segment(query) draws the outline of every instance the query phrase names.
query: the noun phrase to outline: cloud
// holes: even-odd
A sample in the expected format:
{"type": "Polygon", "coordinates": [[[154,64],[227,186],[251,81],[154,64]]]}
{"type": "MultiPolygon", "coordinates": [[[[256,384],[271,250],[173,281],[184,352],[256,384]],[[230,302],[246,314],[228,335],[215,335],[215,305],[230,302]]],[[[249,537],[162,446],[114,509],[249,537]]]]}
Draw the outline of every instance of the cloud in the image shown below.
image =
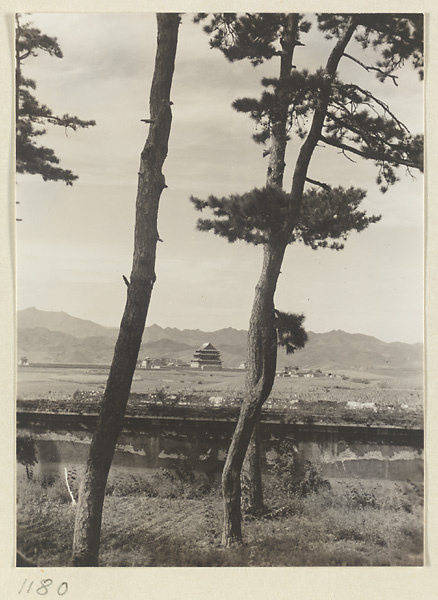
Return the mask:
{"type": "MultiPolygon", "coordinates": [[[[44,55],[27,62],[25,75],[37,79],[37,96],[60,114],[66,112],[97,121],[97,127],[65,135],[64,130],[51,128],[43,142],[56,150],[65,168],[70,168],[81,177],[72,188],[45,182],[35,176],[18,176],[19,217],[24,221],[18,224],[18,256],[19,302],[51,310],[67,310],[110,325],[119,323],[125,294],[120,273],[129,274],[132,255],[134,213],[138,164],[149,129],[139,120],[148,116],[149,91],[155,55],[156,29],[154,13],[44,14],[33,15],[34,23],[49,35],[56,35],[65,55],[61,61],[44,55]]],[[[172,131],[164,171],[169,188],[162,195],[158,227],[165,244],[158,245],[157,276],[149,318],[165,325],[213,329],[229,325],[246,329],[254,290],[261,266],[261,251],[243,243],[232,245],[210,234],[197,233],[195,227],[197,215],[187,199],[191,194],[202,197],[245,191],[265,183],[267,163],[252,140],[253,122],[245,115],[236,113],[230,106],[236,97],[261,95],[261,76],[277,74],[274,61],[256,69],[244,62],[229,63],[220,53],[209,49],[207,36],[184,15],[180,31],[172,97],[174,101],[172,131]]],[[[343,252],[314,252],[299,246],[289,248],[278,286],[277,301],[282,308],[307,312],[308,326],[317,330],[340,328],[352,331],[358,322],[389,339],[399,331],[408,337],[422,336],[417,316],[422,310],[422,179],[413,182],[400,171],[402,181],[384,197],[377,191],[375,166],[360,160],[353,164],[335,150],[319,148],[312,162],[308,176],[336,185],[353,185],[369,189],[364,205],[370,213],[383,213],[383,220],[360,235],[352,236],[343,252]],[[410,310],[415,319],[406,318],[410,310]]],[[[385,96],[414,132],[421,125],[422,87],[408,68],[399,88],[381,84],[347,59],[342,62],[341,76],[346,79],[359,76],[361,83],[385,96]]],[[[312,42],[321,38],[315,27],[296,55],[297,68],[321,66],[333,41],[312,42]]],[[[301,141],[293,139],[288,150],[285,187],[290,190],[292,170],[301,141]]]]}

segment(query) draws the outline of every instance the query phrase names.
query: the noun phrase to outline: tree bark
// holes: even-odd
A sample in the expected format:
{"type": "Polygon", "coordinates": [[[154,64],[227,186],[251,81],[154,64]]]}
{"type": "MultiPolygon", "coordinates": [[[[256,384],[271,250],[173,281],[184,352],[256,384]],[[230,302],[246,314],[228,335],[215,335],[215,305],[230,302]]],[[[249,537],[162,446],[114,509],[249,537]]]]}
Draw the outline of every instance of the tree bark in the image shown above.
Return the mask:
{"type": "MultiPolygon", "coordinates": [[[[260,427],[260,417],[256,417],[254,431],[251,437],[243,466],[244,492],[244,499],[245,509],[248,514],[259,515],[266,511],[263,494],[261,466],[260,427]]],[[[288,98],[282,95],[278,104],[277,118],[272,124],[270,143],[269,161],[267,170],[266,185],[282,188],[285,166],[285,157],[287,142],[287,127],[289,104],[288,98]]],[[[299,15],[295,13],[287,14],[286,22],[281,41],[280,73],[279,78],[280,82],[288,78],[292,72],[293,56],[298,38],[299,15]]],[[[265,399],[269,396],[274,380],[273,381],[265,399]]],[[[257,378],[250,378],[256,384],[257,378]]],[[[248,364],[248,369],[253,368],[248,364]]]]}
{"type": "MultiPolygon", "coordinates": [[[[326,115],[332,84],[340,59],[357,26],[356,19],[352,17],[346,27],[343,34],[331,52],[326,65],[326,83],[318,98],[309,132],[298,156],[293,175],[289,210],[281,235],[264,245],[264,262],[261,275],[256,289],[248,335],[248,369],[246,381],[245,395],[222,475],[222,486],[224,505],[224,517],[222,543],[225,547],[242,542],[241,519],[241,483],[240,478],[244,459],[263,404],[271,392],[275,377],[277,350],[277,341],[274,317],[274,295],[285,251],[298,218],[309,164],[316,146],[320,138],[326,115]]],[[[289,28],[293,22],[292,15],[290,15],[289,28]]],[[[290,68],[292,68],[292,51],[290,55],[290,68]]],[[[260,461],[254,468],[260,469],[260,461]]],[[[274,172],[268,170],[268,176],[274,172]]],[[[275,142],[274,135],[270,141],[275,142]]]]}
{"type": "Polygon", "coordinates": [[[75,524],[73,547],[73,566],[98,566],[102,514],[105,488],[118,437],[121,431],[144,329],[152,291],[156,277],[155,272],[156,245],[159,238],[157,230],[157,219],[160,196],[166,185],[161,169],[168,152],[168,142],[172,120],[170,93],[174,69],[179,23],[179,15],[175,13],[157,14],[158,34],[154,73],[150,93],[150,129],[141,157],[138,182],[133,262],[125,308],[102,403],[96,431],[93,436],[84,476],[81,484],[75,524]]]}
{"type": "Polygon", "coordinates": [[[276,245],[272,244],[264,246],[264,259],[262,271],[256,288],[248,335],[248,368],[245,387],[245,395],[222,475],[222,486],[224,506],[224,518],[222,544],[228,546],[242,541],[241,522],[241,472],[243,463],[255,424],[259,416],[261,407],[271,391],[275,376],[277,345],[277,336],[275,326],[274,304],[273,300],[278,277],[286,246],[285,242],[276,245]]]}
{"type": "Polygon", "coordinates": [[[255,421],[254,429],[248,447],[242,469],[242,508],[245,513],[254,516],[259,516],[268,511],[264,501],[262,477],[261,441],[260,434],[260,416],[255,421]]]}

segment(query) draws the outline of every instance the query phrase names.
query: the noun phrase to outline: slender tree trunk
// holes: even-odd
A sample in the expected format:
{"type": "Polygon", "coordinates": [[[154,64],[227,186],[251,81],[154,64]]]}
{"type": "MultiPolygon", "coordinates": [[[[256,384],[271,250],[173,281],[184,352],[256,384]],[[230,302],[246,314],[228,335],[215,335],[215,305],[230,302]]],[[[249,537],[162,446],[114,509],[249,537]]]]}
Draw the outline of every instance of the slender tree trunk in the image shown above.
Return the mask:
{"type": "Polygon", "coordinates": [[[267,508],[264,501],[262,478],[262,468],[260,422],[260,416],[255,421],[254,429],[248,447],[242,469],[242,506],[245,513],[255,516],[259,516],[266,512],[267,508]]]}
{"type": "MultiPolygon", "coordinates": [[[[274,383],[276,366],[277,339],[274,318],[274,296],[285,250],[298,218],[309,164],[316,146],[320,138],[326,115],[332,81],[335,76],[337,67],[356,27],[356,19],[352,17],[346,27],[344,33],[331,52],[326,65],[326,82],[319,96],[309,132],[299,154],[293,174],[290,205],[283,229],[283,239],[266,244],[264,248],[264,262],[262,272],[256,290],[251,317],[248,338],[248,370],[246,382],[245,396],[222,475],[222,485],[224,504],[224,518],[222,544],[228,546],[242,541],[241,520],[241,487],[240,476],[244,459],[249,445],[255,424],[259,418],[262,405],[268,397],[274,383]]],[[[294,15],[289,15],[291,24],[294,15]]],[[[292,60],[293,51],[288,54],[292,60]]],[[[255,468],[260,468],[260,463],[255,468]]]]}
{"type": "Polygon", "coordinates": [[[167,154],[172,115],[171,110],[170,95],[176,51],[179,22],[179,14],[157,14],[158,35],[155,66],[150,95],[150,117],[151,121],[148,138],[142,152],[138,180],[133,263],[130,280],[127,290],[127,300],[102,403],[97,428],[93,436],[84,476],[81,484],[75,525],[73,547],[73,565],[78,566],[98,566],[102,514],[105,488],[118,437],[121,430],[146,320],[151,294],[156,277],[155,270],[156,245],[159,238],[157,230],[157,218],[160,195],[166,185],[161,169],[167,154]]]}
{"type": "Polygon", "coordinates": [[[264,261],[261,275],[256,288],[248,335],[248,368],[245,387],[245,395],[237,424],[227,456],[222,476],[222,486],[224,505],[224,519],[222,544],[228,546],[242,541],[241,524],[241,470],[256,421],[259,416],[261,407],[271,391],[275,376],[277,345],[273,299],[286,244],[278,242],[264,247],[264,261]]]}
{"type": "MultiPolygon", "coordinates": [[[[251,437],[243,466],[244,490],[244,501],[246,512],[253,515],[263,514],[266,510],[263,495],[261,467],[260,417],[256,417],[254,431],[251,437]]],[[[266,181],[266,186],[276,186],[282,189],[285,164],[285,157],[287,142],[287,128],[289,100],[283,93],[278,106],[277,119],[273,122],[270,140],[270,150],[266,181]]],[[[294,50],[298,39],[299,14],[291,13],[288,17],[281,41],[282,52],[280,59],[280,68],[279,81],[281,82],[291,76],[294,50]]],[[[273,381],[271,387],[267,393],[267,398],[272,390],[273,381]]]]}

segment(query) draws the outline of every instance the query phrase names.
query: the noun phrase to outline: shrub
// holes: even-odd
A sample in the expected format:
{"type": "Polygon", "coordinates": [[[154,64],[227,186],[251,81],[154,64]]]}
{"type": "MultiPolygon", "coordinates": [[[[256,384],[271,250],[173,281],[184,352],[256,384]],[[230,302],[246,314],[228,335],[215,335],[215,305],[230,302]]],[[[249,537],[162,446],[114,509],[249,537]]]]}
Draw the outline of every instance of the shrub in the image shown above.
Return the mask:
{"type": "Polygon", "coordinates": [[[154,394],[153,395],[154,399],[160,401],[160,402],[164,402],[167,396],[167,393],[165,388],[163,387],[156,389],[154,394]]]}
{"type": "Polygon", "coordinates": [[[373,490],[369,491],[359,482],[354,484],[350,483],[345,483],[346,490],[343,495],[344,498],[349,508],[362,510],[368,508],[379,509],[381,506],[373,490]]]}
{"type": "Polygon", "coordinates": [[[278,450],[279,454],[275,460],[273,466],[273,472],[276,479],[276,487],[278,487],[289,496],[293,495],[303,497],[305,497],[312,493],[316,493],[324,489],[330,489],[330,482],[323,477],[319,466],[309,460],[305,460],[303,465],[300,463],[297,449],[293,443],[286,441],[281,444],[278,450]]]}
{"type": "Polygon", "coordinates": [[[16,442],[16,453],[17,459],[20,463],[24,465],[26,469],[26,474],[28,479],[32,479],[33,475],[33,471],[32,467],[39,462],[36,455],[36,449],[35,440],[29,435],[18,435],[16,442]]]}
{"type": "Polygon", "coordinates": [[[117,475],[109,477],[105,492],[106,495],[110,495],[118,497],[122,497],[140,494],[149,497],[157,497],[157,492],[154,486],[150,481],[135,474],[130,474],[128,475],[117,475]]]}
{"type": "Polygon", "coordinates": [[[304,474],[301,480],[298,482],[297,491],[299,495],[304,497],[312,493],[318,493],[322,489],[332,489],[329,481],[323,478],[320,467],[309,460],[306,460],[304,467],[304,474]]]}
{"type": "Polygon", "coordinates": [[[155,475],[154,482],[160,496],[168,498],[200,498],[212,492],[213,487],[206,474],[195,471],[191,464],[187,461],[181,460],[177,467],[170,469],[161,469],[159,474],[155,475]]]}
{"type": "Polygon", "coordinates": [[[52,474],[48,474],[50,475],[45,475],[40,478],[40,484],[43,489],[46,489],[54,486],[57,479],[57,476],[56,476],[52,474]]]}
{"type": "Polygon", "coordinates": [[[409,514],[413,513],[416,508],[421,508],[424,503],[423,488],[408,480],[403,483],[403,489],[399,484],[395,484],[395,488],[392,494],[385,500],[384,507],[391,510],[404,511],[409,514]]]}
{"type": "Polygon", "coordinates": [[[170,499],[185,498],[195,499],[204,497],[213,492],[213,486],[206,475],[202,473],[195,472],[193,468],[188,461],[181,461],[181,464],[174,468],[170,469],[162,468],[152,476],[147,478],[137,474],[118,474],[109,476],[105,492],[107,496],[123,497],[134,496],[144,496],[152,498],[166,498],[170,499]]]}

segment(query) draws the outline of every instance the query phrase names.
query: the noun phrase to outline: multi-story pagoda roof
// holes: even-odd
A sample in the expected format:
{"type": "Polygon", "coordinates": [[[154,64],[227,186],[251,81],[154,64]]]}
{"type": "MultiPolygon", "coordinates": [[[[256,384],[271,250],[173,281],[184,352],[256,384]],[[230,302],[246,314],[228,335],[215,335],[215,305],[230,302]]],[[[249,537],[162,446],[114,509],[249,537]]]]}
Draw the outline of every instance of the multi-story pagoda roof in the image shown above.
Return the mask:
{"type": "Polygon", "coordinates": [[[199,349],[195,351],[194,356],[191,362],[191,368],[207,369],[211,368],[212,369],[218,370],[222,368],[222,362],[221,358],[220,351],[215,348],[210,342],[205,342],[199,349]]]}

